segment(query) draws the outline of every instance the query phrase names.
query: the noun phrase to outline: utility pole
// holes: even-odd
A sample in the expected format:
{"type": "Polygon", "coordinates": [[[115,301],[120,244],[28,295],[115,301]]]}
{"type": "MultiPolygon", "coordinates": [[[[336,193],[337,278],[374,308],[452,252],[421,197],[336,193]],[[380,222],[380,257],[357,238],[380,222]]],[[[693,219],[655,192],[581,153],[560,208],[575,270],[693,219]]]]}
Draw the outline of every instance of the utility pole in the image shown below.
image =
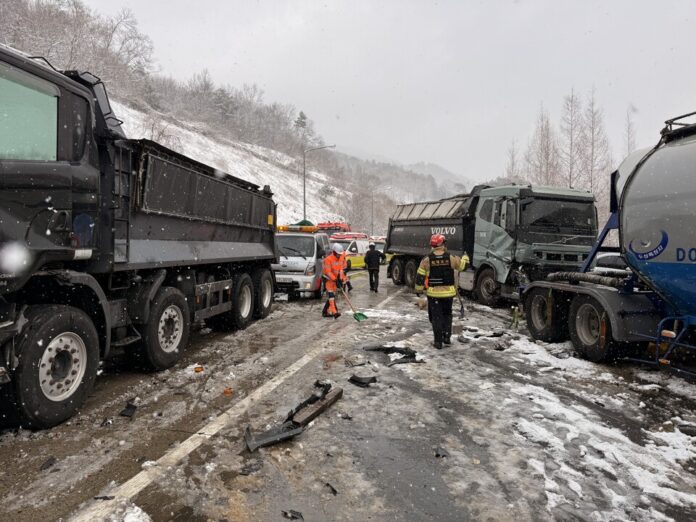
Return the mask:
{"type": "Polygon", "coordinates": [[[335,148],[336,144],[332,145],[329,145],[307,149],[303,150],[303,220],[306,220],[306,154],[309,152],[324,149],[331,148],[335,148]]]}

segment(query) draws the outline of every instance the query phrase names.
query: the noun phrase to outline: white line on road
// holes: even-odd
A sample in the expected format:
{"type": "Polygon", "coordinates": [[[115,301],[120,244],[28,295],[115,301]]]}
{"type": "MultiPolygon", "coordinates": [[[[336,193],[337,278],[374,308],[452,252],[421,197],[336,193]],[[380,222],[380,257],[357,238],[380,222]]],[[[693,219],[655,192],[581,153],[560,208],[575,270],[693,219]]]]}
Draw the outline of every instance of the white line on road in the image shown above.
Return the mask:
{"type": "MultiPolygon", "coordinates": [[[[322,345],[303,356],[290,366],[282,371],[275,377],[255,390],[246,397],[213,420],[196,433],[168,452],[156,461],[155,465],[140,472],[124,483],[108,493],[113,499],[93,504],[74,515],[70,520],[74,522],[93,522],[107,519],[113,512],[119,503],[125,499],[129,500],[133,498],[153,482],[162,478],[170,472],[169,467],[174,466],[205,442],[241,417],[251,405],[259,401],[319,355],[326,347],[322,345]]],[[[399,290],[378,304],[376,308],[381,308],[403,291],[399,290]]]]}

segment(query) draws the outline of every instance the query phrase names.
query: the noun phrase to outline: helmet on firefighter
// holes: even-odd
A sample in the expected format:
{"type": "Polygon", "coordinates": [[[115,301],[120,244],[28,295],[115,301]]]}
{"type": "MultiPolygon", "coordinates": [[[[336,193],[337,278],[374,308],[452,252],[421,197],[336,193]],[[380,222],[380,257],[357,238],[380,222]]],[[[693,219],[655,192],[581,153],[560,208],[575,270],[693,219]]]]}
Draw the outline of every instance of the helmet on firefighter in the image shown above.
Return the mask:
{"type": "Polygon", "coordinates": [[[433,234],[431,237],[430,242],[430,246],[434,248],[441,246],[446,242],[446,239],[444,235],[440,234],[433,234]]]}
{"type": "Polygon", "coordinates": [[[343,253],[343,246],[338,243],[334,243],[332,246],[332,250],[335,254],[339,255],[343,253]]]}

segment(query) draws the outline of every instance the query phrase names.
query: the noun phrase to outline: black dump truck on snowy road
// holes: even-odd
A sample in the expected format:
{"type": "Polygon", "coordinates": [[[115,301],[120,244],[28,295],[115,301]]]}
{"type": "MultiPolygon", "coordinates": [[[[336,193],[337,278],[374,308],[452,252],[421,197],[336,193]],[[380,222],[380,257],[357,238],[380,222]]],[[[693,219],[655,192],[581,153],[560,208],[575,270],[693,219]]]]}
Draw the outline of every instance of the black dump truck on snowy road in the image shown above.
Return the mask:
{"type": "Polygon", "coordinates": [[[177,362],[188,342],[191,323],[204,320],[215,329],[242,329],[255,317],[265,317],[270,311],[274,286],[270,266],[276,258],[274,232],[276,209],[270,190],[227,175],[148,140],[128,140],[111,108],[102,82],[92,74],[69,71],[60,72],[5,47],[0,47],[0,381],[4,399],[13,401],[22,424],[47,428],[68,419],[81,407],[93,387],[99,363],[114,347],[123,347],[151,369],[166,369],[177,362]]]}

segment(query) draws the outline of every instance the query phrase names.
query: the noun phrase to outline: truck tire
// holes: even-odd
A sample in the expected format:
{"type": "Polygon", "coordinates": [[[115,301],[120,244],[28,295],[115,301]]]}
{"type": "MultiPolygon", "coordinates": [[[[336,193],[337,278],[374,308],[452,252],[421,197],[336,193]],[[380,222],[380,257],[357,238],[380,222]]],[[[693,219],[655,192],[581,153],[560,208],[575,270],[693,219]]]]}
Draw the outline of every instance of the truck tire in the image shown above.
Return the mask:
{"type": "Polygon", "coordinates": [[[482,304],[489,306],[495,306],[499,297],[499,286],[495,278],[494,271],[490,268],[486,268],[481,271],[477,277],[474,292],[476,299],[482,304]]]}
{"type": "Polygon", "coordinates": [[[549,294],[550,290],[546,288],[532,288],[525,297],[525,301],[524,306],[527,326],[531,334],[534,339],[548,342],[559,342],[568,339],[567,320],[567,308],[553,299],[549,303],[549,294]],[[551,317],[549,321],[549,306],[551,306],[551,317]]]}
{"type": "MultiPolygon", "coordinates": [[[[232,303],[232,309],[219,315],[214,316],[207,320],[207,324],[213,329],[217,331],[224,331],[243,330],[251,321],[253,316],[254,306],[254,287],[252,279],[247,273],[239,273],[234,276],[232,303]]],[[[289,292],[289,297],[293,298],[293,292],[289,292]]]]}
{"type": "Polygon", "coordinates": [[[140,355],[148,367],[155,370],[162,370],[172,367],[181,357],[189,339],[190,329],[190,315],[188,305],[183,293],[175,287],[161,287],[151,304],[148,323],[142,327],[142,342],[140,355]]]}
{"type": "Polygon", "coordinates": [[[415,260],[411,259],[406,262],[404,269],[404,284],[411,289],[415,288],[416,278],[418,266],[415,260]]]}
{"type": "Polygon", "coordinates": [[[613,360],[618,352],[617,343],[613,340],[610,321],[602,305],[593,297],[586,295],[576,295],[571,302],[569,313],[569,330],[570,338],[574,347],[582,357],[594,362],[607,362],[613,360]],[[604,339],[602,339],[602,328],[604,332],[604,339]]]}
{"type": "Polygon", "coordinates": [[[270,270],[264,268],[254,270],[252,278],[255,300],[253,317],[258,318],[265,318],[270,314],[273,301],[273,279],[270,270]]]}
{"type": "Polygon", "coordinates": [[[392,280],[395,285],[403,285],[404,269],[403,263],[401,259],[395,259],[392,264],[391,271],[391,276],[392,280]]]}
{"type": "Polygon", "coordinates": [[[14,380],[14,393],[20,422],[35,428],[48,428],[58,425],[72,416],[82,407],[93,387],[99,363],[99,341],[96,329],[89,316],[83,311],[73,307],[60,305],[38,305],[29,307],[24,314],[28,322],[17,343],[18,362],[14,380]]]}

